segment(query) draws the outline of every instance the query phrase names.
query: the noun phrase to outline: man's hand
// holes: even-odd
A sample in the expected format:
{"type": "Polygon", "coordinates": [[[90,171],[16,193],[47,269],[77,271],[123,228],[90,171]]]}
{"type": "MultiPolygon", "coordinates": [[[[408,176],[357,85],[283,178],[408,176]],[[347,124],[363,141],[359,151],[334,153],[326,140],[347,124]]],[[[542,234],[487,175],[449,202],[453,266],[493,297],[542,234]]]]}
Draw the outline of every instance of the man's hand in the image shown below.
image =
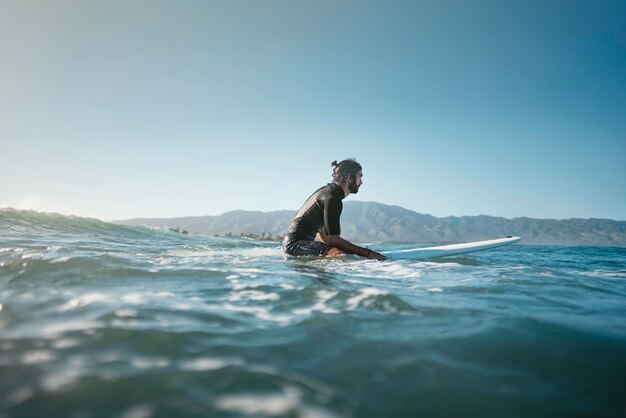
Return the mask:
{"type": "Polygon", "coordinates": [[[374,259],[379,261],[383,261],[387,259],[384,255],[380,254],[380,253],[373,250],[370,250],[370,252],[368,256],[368,259],[374,259]]]}

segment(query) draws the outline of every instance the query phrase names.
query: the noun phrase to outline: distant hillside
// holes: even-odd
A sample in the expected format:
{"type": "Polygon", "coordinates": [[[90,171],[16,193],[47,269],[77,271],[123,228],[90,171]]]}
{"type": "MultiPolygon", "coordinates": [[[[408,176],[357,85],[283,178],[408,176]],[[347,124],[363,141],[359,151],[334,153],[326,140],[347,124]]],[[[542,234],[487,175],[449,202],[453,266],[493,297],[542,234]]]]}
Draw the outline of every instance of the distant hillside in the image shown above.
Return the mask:
{"type": "MultiPolygon", "coordinates": [[[[477,216],[447,217],[442,218],[421,214],[396,206],[391,206],[373,202],[354,202],[344,202],[344,210],[342,216],[342,236],[357,242],[389,242],[442,243],[472,241],[511,235],[523,236],[523,243],[532,244],[548,244],[610,246],[626,247],[626,221],[618,221],[603,219],[569,219],[565,220],[537,219],[524,217],[511,219],[481,215],[477,216]]],[[[284,235],[296,211],[289,210],[266,212],[235,210],[216,216],[206,216],[171,218],[139,218],[115,222],[119,224],[177,228],[193,233],[214,234],[255,234],[270,233],[275,236],[284,235]]]]}
{"type": "Polygon", "coordinates": [[[181,231],[185,230],[191,233],[198,233],[216,235],[223,235],[227,233],[239,234],[243,233],[252,234],[272,233],[274,235],[283,235],[296,212],[287,210],[269,212],[234,210],[218,216],[200,216],[173,218],[138,218],[127,220],[114,221],[115,223],[129,225],[141,225],[155,227],[180,228],[181,231]]]}

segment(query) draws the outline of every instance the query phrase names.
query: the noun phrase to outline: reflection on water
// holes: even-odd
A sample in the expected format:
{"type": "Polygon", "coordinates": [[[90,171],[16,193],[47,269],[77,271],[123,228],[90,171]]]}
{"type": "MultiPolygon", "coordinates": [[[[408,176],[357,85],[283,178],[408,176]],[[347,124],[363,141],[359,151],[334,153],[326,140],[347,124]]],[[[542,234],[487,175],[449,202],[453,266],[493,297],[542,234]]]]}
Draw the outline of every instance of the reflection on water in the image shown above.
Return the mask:
{"type": "Polygon", "coordinates": [[[0,215],[0,417],[66,416],[71,417],[217,417],[548,416],[560,416],[621,416],[626,407],[621,391],[626,363],[626,328],[623,321],[626,290],[626,253],[624,249],[515,246],[472,256],[420,262],[415,260],[311,259],[285,257],[275,243],[176,234],[107,224],[99,221],[15,211],[0,215]]]}

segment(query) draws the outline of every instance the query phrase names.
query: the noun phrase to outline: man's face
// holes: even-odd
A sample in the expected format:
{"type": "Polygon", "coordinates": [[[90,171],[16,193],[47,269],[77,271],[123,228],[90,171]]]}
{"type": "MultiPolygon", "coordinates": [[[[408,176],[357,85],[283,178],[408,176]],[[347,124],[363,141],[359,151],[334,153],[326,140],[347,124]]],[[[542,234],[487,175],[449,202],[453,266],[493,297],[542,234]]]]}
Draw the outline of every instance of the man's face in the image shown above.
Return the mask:
{"type": "Polygon", "coordinates": [[[358,191],[360,187],[363,183],[362,179],[363,175],[361,170],[355,176],[351,177],[348,186],[350,193],[354,194],[358,193],[358,191]]]}

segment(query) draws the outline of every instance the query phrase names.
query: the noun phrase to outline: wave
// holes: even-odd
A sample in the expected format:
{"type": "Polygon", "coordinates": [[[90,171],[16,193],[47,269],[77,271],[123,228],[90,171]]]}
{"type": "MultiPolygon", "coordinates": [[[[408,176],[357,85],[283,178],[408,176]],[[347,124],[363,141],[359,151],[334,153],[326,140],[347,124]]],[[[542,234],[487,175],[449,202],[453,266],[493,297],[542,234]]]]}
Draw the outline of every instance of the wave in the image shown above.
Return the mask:
{"type": "Polygon", "coordinates": [[[41,212],[30,210],[20,210],[9,208],[2,208],[0,211],[0,226],[4,232],[11,231],[21,233],[32,231],[79,233],[92,233],[133,234],[148,235],[157,233],[159,230],[152,229],[144,227],[119,225],[107,222],[94,218],[84,217],[48,212],[41,212]]]}
{"type": "MultiPolygon", "coordinates": [[[[278,249],[278,243],[235,237],[214,237],[210,235],[198,234],[179,234],[164,228],[145,226],[134,226],[112,223],[93,218],[29,210],[20,210],[9,208],[0,208],[0,239],[3,245],[12,241],[16,246],[33,248],[33,244],[38,241],[44,249],[52,242],[62,242],[69,239],[73,248],[80,248],[81,242],[89,247],[100,247],[110,250],[117,245],[130,245],[148,248],[155,246],[163,247],[169,245],[179,248],[177,244],[184,244],[184,248],[192,255],[199,256],[204,250],[218,248],[226,250],[247,248],[258,256],[267,255],[268,250],[262,250],[269,245],[278,249]]],[[[274,256],[277,251],[269,250],[274,256]]]]}

